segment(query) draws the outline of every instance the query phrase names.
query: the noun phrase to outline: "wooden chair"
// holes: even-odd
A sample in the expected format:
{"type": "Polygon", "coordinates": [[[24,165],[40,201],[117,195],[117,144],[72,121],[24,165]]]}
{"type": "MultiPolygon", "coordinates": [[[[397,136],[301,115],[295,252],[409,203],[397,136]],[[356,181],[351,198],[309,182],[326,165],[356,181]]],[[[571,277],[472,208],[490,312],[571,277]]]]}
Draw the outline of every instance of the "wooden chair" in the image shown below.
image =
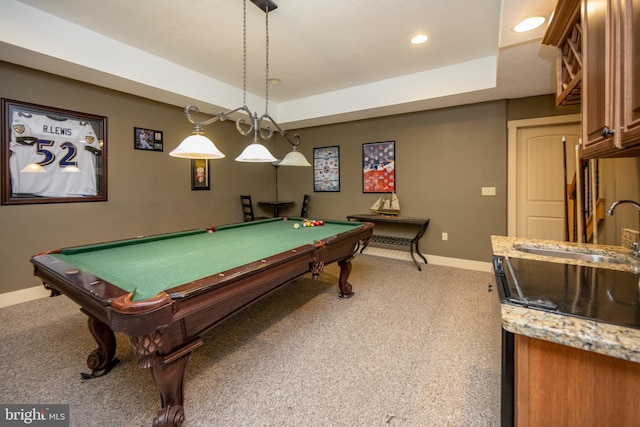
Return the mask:
{"type": "Polygon", "coordinates": [[[254,216],[253,206],[252,203],[252,199],[250,195],[240,195],[241,203],[242,207],[243,221],[245,222],[254,221],[255,217],[254,216]]]}
{"type": "Polygon", "coordinates": [[[309,205],[310,199],[310,195],[306,194],[305,193],[303,200],[300,217],[301,216],[303,218],[307,218],[308,216],[309,205]]]}
{"type": "Polygon", "coordinates": [[[252,221],[257,220],[267,219],[268,218],[263,216],[257,217],[254,214],[252,200],[251,195],[240,195],[242,209],[243,219],[244,222],[252,221]]]}

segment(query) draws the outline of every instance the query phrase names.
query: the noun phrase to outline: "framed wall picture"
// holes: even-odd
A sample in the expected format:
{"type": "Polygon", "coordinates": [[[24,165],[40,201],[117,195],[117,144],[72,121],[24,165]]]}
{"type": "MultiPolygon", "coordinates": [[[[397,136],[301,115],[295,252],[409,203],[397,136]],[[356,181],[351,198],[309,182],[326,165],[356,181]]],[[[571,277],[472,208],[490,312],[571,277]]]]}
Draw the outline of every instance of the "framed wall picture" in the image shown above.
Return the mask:
{"type": "Polygon", "coordinates": [[[1,201],[2,205],[100,201],[107,201],[107,117],[11,100],[1,99],[2,117],[1,123],[2,191],[1,201]]]}
{"type": "Polygon", "coordinates": [[[384,141],[386,142],[367,143],[363,144],[362,158],[363,172],[363,193],[388,193],[396,191],[395,157],[395,141],[384,141]]]}
{"type": "Polygon", "coordinates": [[[163,151],[163,132],[149,129],[134,127],[134,149],[152,151],[163,151]]]}
{"type": "Polygon", "coordinates": [[[191,190],[210,190],[210,182],[209,159],[191,159],[191,190]]]}
{"type": "Polygon", "coordinates": [[[340,192],[340,169],[339,146],[324,147],[314,148],[313,154],[314,164],[314,192],[340,192]]]}

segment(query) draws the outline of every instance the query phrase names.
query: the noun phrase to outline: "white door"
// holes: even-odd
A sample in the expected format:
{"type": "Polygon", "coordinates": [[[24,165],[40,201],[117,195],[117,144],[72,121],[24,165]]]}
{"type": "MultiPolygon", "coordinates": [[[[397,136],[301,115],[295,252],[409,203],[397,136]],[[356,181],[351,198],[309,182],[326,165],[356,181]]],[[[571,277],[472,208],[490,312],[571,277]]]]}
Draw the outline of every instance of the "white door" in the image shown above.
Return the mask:
{"type": "Polygon", "coordinates": [[[517,144],[516,201],[517,216],[516,237],[565,241],[565,198],[566,184],[572,181],[575,171],[575,147],[579,142],[581,129],[579,125],[555,125],[522,128],[518,130],[517,144]],[[566,149],[566,178],[565,175],[565,160],[562,149],[566,149]],[[564,136],[566,143],[562,144],[564,136]]]}

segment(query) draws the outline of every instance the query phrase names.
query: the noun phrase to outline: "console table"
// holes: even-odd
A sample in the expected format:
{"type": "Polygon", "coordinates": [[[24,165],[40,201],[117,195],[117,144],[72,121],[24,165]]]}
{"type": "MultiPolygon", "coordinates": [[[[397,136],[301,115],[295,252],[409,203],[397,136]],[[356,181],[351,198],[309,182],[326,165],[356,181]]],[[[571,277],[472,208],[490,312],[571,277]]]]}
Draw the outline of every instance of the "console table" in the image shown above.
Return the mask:
{"type": "MultiPolygon", "coordinates": [[[[404,225],[417,226],[418,230],[416,234],[413,238],[409,238],[381,235],[373,235],[371,241],[388,244],[396,245],[409,246],[412,259],[420,272],[421,268],[419,262],[415,259],[414,253],[418,255],[427,264],[426,258],[420,253],[419,246],[419,240],[425,233],[429,224],[430,218],[424,218],[397,216],[389,216],[374,214],[351,214],[346,217],[350,221],[357,220],[355,221],[389,224],[399,224],[404,225]]],[[[360,254],[367,247],[366,242],[360,250],[360,254]]]]}
{"type": "Polygon", "coordinates": [[[279,212],[281,207],[284,207],[288,206],[293,205],[296,203],[292,201],[278,202],[280,201],[258,201],[258,204],[262,206],[268,207],[273,209],[273,217],[275,218],[280,216],[279,212]]]}

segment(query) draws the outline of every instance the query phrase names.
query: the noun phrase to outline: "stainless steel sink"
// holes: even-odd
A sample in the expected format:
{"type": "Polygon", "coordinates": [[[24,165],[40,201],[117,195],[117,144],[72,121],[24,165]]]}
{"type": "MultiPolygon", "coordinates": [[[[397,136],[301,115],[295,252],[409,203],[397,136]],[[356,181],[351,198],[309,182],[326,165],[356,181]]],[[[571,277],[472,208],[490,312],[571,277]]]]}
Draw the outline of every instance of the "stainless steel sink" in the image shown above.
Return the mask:
{"type": "Polygon", "coordinates": [[[586,261],[597,263],[624,264],[631,264],[632,262],[629,257],[622,254],[616,257],[604,254],[590,253],[571,251],[567,251],[559,249],[545,248],[520,245],[516,245],[515,248],[519,251],[532,254],[567,259],[586,261]]]}

